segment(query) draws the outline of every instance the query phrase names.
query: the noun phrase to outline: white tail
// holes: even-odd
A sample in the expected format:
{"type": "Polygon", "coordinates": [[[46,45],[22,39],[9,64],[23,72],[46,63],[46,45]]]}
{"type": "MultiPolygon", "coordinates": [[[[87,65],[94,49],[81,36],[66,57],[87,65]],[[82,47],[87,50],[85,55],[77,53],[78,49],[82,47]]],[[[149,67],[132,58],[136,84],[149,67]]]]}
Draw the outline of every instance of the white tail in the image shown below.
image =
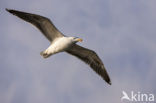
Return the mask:
{"type": "Polygon", "coordinates": [[[45,58],[47,58],[53,54],[49,54],[44,51],[42,51],[41,53],[40,51],[40,55],[44,57],[45,58]]]}

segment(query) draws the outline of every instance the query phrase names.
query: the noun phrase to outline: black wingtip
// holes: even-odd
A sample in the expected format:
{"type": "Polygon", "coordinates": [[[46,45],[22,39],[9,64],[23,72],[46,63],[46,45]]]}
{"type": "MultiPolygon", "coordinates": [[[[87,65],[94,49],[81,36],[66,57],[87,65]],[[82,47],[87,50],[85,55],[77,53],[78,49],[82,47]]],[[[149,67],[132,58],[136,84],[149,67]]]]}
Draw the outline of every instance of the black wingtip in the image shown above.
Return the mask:
{"type": "MultiPolygon", "coordinates": [[[[112,85],[111,79],[110,78],[108,74],[105,74],[105,76],[103,78],[106,82],[107,83],[110,85],[112,85]]],[[[105,73],[107,73],[106,71],[105,73]]]]}
{"type": "Polygon", "coordinates": [[[15,10],[10,9],[6,8],[5,10],[9,12],[10,13],[14,14],[15,10]]]}
{"type": "Polygon", "coordinates": [[[10,12],[10,9],[6,8],[5,10],[9,12],[10,12]]]}
{"type": "Polygon", "coordinates": [[[112,85],[111,81],[109,81],[108,84],[111,85],[112,85]]]}
{"type": "Polygon", "coordinates": [[[9,12],[9,13],[13,13],[13,10],[6,8],[5,10],[9,12]]]}

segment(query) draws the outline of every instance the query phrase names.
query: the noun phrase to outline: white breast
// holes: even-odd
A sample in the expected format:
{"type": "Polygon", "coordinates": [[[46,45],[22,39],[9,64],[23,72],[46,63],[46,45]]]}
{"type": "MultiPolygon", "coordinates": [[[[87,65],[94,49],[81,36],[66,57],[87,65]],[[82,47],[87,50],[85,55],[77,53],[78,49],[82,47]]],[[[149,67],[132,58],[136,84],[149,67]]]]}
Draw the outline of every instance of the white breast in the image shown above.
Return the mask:
{"type": "Polygon", "coordinates": [[[72,43],[72,40],[66,37],[62,37],[60,38],[59,38],[52,43],[44,52],[48,54],[53,54],[64,51],[65,50],[72,45],[73,41],[72,43]]]}

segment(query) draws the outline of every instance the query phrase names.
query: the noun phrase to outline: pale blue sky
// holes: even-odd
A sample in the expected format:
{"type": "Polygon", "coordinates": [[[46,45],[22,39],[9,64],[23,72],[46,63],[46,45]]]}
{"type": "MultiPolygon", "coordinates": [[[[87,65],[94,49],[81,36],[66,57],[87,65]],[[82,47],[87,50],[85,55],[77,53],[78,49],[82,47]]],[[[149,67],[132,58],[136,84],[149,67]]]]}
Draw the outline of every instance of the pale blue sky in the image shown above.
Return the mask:
{"type": "Polygon", "coordinates": [[[0,2],[0,29],[1,33],[0,42],[0,48],[1,52],[0,59],[0,103],[75,103],[121,103],[120,99],[122,95],[122,90],[129,92],[131,91],[156,94],[156,87],[155,89],[156,81],[156,47],[155,49],[156,41],[156,12],[155,14],[156,6],[156,0],[76,0],[1,0],[0,2]],[[96,51],[103,61],[112,80],[112,85],[110,86],[107,84],[85,64],[76,58],[65,53],[61,53],[53,56],[47,59],[43,59],[40,55],[40,52],[47,48],[50,44],[46,38],[35,28],[33,26],[6,12],[5,8],[14,9],[42,15],[51,19],[58,29],[66,35],[80,37],[84,40],[80,45],[87,47],[96,51]]]}

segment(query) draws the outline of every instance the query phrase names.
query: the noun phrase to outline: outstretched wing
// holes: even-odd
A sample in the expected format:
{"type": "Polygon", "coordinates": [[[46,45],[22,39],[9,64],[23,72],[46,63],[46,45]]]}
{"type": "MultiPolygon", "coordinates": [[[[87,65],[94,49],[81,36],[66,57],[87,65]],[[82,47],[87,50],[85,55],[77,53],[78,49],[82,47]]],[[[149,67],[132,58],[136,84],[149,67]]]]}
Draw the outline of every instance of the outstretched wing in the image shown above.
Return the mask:
{"type": "Polygon", "coordinates": [[[98,74],[108,83],[111,85],[111,82],[108,74],[102,62],[98,56],[95,52],[86,48],[80,46],[76,44],[74,45],[70,48],[71,49],[66,50],[66,52],[77,57],[86,63],[90,65],[91,68],[98,74]]]}
{"type": "Polygon", "coordinates": [[[45,17],[39,15],[28,13],[15,10],[13,10],[5,9],[12,14],[17,16],[22,19],[32,24],[38,28],[47,38],[48,40],[52,42],[55,38],[61,37],[64,35],[60,32],[59,31],[49,19],[45,17]]]}

